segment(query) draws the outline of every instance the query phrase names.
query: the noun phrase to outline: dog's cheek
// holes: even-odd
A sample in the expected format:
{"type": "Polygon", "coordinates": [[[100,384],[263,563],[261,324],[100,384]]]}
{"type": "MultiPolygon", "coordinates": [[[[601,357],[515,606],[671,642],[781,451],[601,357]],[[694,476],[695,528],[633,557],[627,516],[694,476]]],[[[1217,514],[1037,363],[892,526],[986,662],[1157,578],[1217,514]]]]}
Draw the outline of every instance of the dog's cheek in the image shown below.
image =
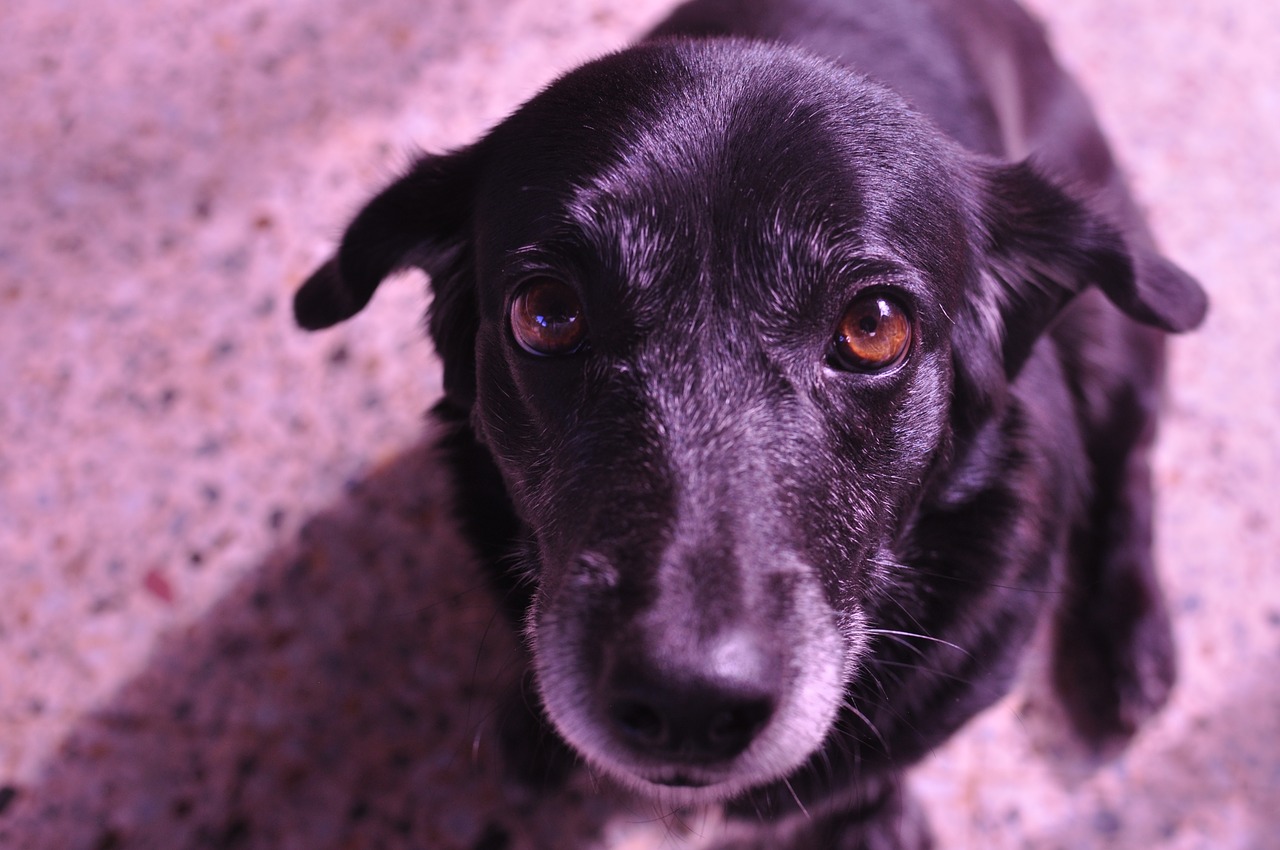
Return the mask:
{"type": "Polygon", "coordinates": [[[601,718],[595,715],[595,692],[602,676],[603,650],[608,634],[611,606],[598,587],[593,589],[591,577],[575,576],[566,570],[552,568],[542,583],[526,622],[526,637],[531,649],[539,694],[551,720],[561,735],[576,751],[598,767],[609,769],[611,745],[601,718]]]}
{"type": "Polygon", "coordinates": [[[929,482],[929,474],[939,461],[948,458],[953,447],[954,435],[952,428],[953,406],[955,402],[954,379],[948,352],[942,350],[920,369],[904,393],[905,400],[894,418],[891,431],[900,438],[893,461],[901,486],[899,503],[894,507],[900,521],[914,508],[929,482]]]}
{"type": "Polygon", "coordinates": [[[538,472],[545,467],[545,455],[550,448],[547,431],[536,424],[532,406],[521,387],[507,351],[493,328],[483,328],[476,345],[477,383],[476,399],[472,411],[472,424],[478,440],[490,451],[507,486],[518,515],[526,523],[535,522],[531,513],[540,502],[538,472]]]}
{"type": "Polygon", "coordinates": [[[805,464],[796,470],[790,489],[798,501],[796,514],[809,523],[807,539],[821,544],[821,551],[810,551],[811,562],[824,566],[828,582],[839,586],[846,604],[867,579],[859,567],[876,550],[890,549],[908,525],[930,478],[931,471],[951,450],[952,373],[946,363],[947,351],[930,352],[892,392],[876,396],[832,393],[818,398],[823,414],[825,431],[820,445],[808,452],[805,464]]]}

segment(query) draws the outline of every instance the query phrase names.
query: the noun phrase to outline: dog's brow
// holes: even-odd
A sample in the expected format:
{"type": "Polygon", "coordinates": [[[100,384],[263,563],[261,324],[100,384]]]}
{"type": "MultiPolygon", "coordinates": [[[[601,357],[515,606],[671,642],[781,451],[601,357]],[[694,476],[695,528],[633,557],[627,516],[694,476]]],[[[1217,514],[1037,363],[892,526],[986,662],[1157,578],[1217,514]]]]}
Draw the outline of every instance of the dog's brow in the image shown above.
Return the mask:
{"type": "Polygon", "coordinates": [[[516,278],[532,274],[558,270],[562,272],[573,271],[587,259],[600,255],[599,248],[584,230],[571,223],[557,223],[504,253],[499,266],[501,273],[508,278],[516,278]]]}
{"type": "Polygon", "coordinates": [[[513,276],[539,270],[543,267],[556,261],[556,255],[560,252],[548,250],[545,244],[541,243],[535,244],[523,244],[512,250],[505,256],[501,267],[504,273],[513,276]]]}

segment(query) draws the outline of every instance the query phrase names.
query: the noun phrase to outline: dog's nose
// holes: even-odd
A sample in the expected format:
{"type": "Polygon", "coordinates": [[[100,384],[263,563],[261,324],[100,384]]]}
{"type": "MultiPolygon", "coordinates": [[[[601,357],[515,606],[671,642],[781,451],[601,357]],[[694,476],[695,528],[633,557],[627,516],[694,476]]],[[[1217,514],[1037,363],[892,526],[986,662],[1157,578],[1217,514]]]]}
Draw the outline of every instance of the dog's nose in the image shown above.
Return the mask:
{"type": "Polygon", "coordinates": [[[608,719],[618,740],[641,754],[686,762],[710,762],[730,759],[744,751],[770,720],[780,696],[781,678],[778,665],[749,640],[736,638],[698,656],[674,658],[666,651],[660,659],[636,649],[620,654],[612,665],[606,690],[608,719]]]}

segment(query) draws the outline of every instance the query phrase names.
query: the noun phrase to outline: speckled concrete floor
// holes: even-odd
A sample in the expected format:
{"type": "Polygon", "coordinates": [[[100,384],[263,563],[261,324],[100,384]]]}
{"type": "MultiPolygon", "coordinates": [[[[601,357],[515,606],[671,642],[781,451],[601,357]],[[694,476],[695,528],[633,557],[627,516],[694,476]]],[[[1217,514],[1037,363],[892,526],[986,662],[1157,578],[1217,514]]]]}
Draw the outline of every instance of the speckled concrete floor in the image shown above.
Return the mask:
{"type": "MultiPolygon", "coordinates": [[[[326,251],[352,208],[417,146],[435,149],[469,140],[560,70],[623,42],[665,11],[659,0],[420,2],[377,0],[105,3],[69,0],[0,5],[0,726],[0,848],[525,848],[682,846],[716,831],[711,815],[682,822],[585,786],[538,805],[495,779],[490,745],[494,696],[508,684],[511,648],[448,521],[438,468],[423,447],[422,413],[439,391],[439,370],[419,332],[420,280],[387,286],[360,320],[318,337],[293,330],[286,307],[292,288],[326,251]]],[[[1184,674],[1175,702],[1123,760],[1087,776],[1042,756],[1034,702],[1015,694],[932,760],[916,781],[948,848],[1276,848],[1280,843],[1280,462],[1274,430],[1280,419],[1280,201],[1280,6],[1244,0],[1035,0],[1066,62],[1084,79],[1169,253],[1204,281],[1216,303],[1205,329],[1174,344],[1169,413],[1159,456],[1161,553],[1178,614],[1184,674]]]]}

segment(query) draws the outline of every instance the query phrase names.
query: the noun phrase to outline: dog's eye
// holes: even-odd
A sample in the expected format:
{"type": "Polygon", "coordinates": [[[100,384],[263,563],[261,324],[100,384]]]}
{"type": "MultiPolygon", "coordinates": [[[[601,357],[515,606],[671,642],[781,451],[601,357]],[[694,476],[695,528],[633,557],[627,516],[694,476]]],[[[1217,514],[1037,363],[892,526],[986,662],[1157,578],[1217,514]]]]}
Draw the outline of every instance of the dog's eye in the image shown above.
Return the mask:
{"type": "Polygon", "coordinates": [[[855,371],[867,372],[884,370],[901,362],[910,347],[912,332],[911,322],[905,309],[892,299],[880,293],[874,293],[856,298],[846,310],[839,322],[833,348],[834,359],[840,367],[855,371]]]}
{"type": "Polygon", "coordinates": [[[550,277],[540,276],[529,279],[521,284],[511,304],[510,322],[513,335],[521,347],[531,353],[544,356],[569,354],[578,350],[585,339],[586,324],[581,303],[573,289],[563,282],[550,277]]]}

